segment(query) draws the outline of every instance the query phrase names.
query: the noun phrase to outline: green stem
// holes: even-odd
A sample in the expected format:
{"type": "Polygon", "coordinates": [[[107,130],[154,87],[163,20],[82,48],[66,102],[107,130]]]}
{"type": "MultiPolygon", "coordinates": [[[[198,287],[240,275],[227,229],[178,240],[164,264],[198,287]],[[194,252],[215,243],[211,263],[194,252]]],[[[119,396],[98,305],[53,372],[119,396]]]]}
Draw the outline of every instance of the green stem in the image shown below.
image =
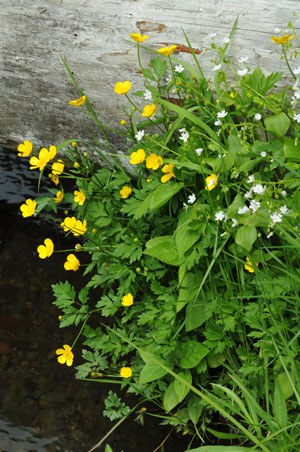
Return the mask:
{"type": "Polygon", "coordinates": [[[287,57],[286,51],[285,44],[282,44],[282,48],[285,61],[289,70],[291,74],[295,81],[296,79],[297,81],[297,78],[294,73],[293,70],[292,70],[288,60],[287,57]]]}

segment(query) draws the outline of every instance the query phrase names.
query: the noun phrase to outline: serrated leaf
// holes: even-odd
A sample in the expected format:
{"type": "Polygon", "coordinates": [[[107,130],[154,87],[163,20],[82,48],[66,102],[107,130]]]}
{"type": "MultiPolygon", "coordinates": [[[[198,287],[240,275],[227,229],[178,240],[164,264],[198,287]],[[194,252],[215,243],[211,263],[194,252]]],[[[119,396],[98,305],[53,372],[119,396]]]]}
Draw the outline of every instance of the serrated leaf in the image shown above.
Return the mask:
{"type": "Polygon", "coordinates": [[[288,130],[291,122],[287,115],[283,112],[279,112],[281,113],[265,118],[265,126],[268,132],[269,131],[273,133],[273,134],[277,136],[284,137],[288,130]]]}

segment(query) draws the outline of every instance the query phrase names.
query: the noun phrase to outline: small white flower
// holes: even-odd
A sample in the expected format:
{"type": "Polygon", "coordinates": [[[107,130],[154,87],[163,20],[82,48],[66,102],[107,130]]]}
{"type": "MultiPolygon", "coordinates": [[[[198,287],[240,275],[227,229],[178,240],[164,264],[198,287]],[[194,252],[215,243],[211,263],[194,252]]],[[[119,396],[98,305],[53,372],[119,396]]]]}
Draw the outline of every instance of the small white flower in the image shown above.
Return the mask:
{"type": "Polygon", "coordinates": [[[257,194],[263,194],[266,188],[266,187],[261,184],[257,184],[252,187],[252,191],[257,194]]]}
{"type": "Polygon", "coordinates": [[[278,34],[282,32],[282,29],[278,27],[275,27],[274,29],[274,33],[278,34]]]}
{"type": "Polygon", "coordinates": [[[259,201],[252,200],[251,199],[250,204],[249,206],[253,213],[254,213],[259,209],[261,204],[260,203],[259,201]]]}
{"type": "Polygon", "coordinates": [[[214,123],[214,125],[219,126],[223,125],[222,124],[221,120],[219,119],[217,119],[214,123]]]}
{"type": "Polygon", "coordinates": [[[248,183],[253,183],[255,179],[254,175],[249,175],[248,179],[247,180],[248,183]]]}
{"type": "Polygon", "coordinates": [[[239,70],[238,69],[237,73],[239,76],[243,76],[247,74],[248,73],[248,69],[246,68],[243,69],[239,70]]]}
{"type": "Polygon", "coordinates": [[[135,136],[135,137],[137,141],[141,141],[143,138],[145,133],[144,130],[139,130],[141,131],[138,131],[136,135],[135,136]]]}
{"type": "Polygon", "coordinates": [[[188,131],[185,129],[187,128],[182,128],[178,130],[180,131],[179,132],[183,133],[188,131]]]}
{"type": "Polygon", "coordinates": [[[282,189],[281,194],[283,197],[286,197],[287,193],[284,189],[283,191],[282,189]]]}
{"type": "Polygon", "coordinates": [[[293,70],[294,74],[296,75],[300,75],[300,66],[299,66],[293,70]]]}
{"type": "Polygon", "coordinates": [[[230,38],[226,37],[224,38],[223,39],[223,43],[226,44],[230,42],[230,38]]]}
{"type": "Polygon", "coordinates": [[[179,138],[180,139],[185,143],[187,142],[189,137],[189,133],[186,131],[184,132],[182,132],[179,138]]]}
{"type": "Polygon", "coordinates": [[[250,209],[245,205],[246,206],[244,206],[240,208],[239,208],[237,213],[240,215],[242,215],[248,213],[250,209]]]}
{"type": "Polygon", "coordinates": [[[273,224],[278,223],[282,221],[282,214],[278,213],[274,212],[276,213],[272,213],[274,214],[270,215],[270,219],[271,219],[273,224]]]}
{"type": "Polygon", "coordinates": [[[284,215],[289,213],[289,211],[286,205],[284,205],[280,207],[280,213],[284,215]]]}
{"type": "Polygon", "coordinates": [[[195,194],[191,194],[193,195],[189,195],[188,198],[187,202],[190,204],[192,204],[196,201],[196,197],[195,194]]]}
{"type": "Polygon", "coordinates": [[[262,117],[260,113],[256,113],[254,116],[254,119],[257,121],[259,121],[262,117]]]}
{"type": "Polygon", "coordinates": [[[226,214],[222,211],[218,211],[215,215],[215,220],[218,221],[222,221],[226,218],[226,214]]]}
{"type": "Polygon", "coordinates": [[[238,59],[239,63],[243,63],[242,64],[247,62],[248,61],[248,57],[241,57],[238,59]]]}
{"type": "Polygon", "coordinates": [[[201,155],[203,151],[203,148],[199,148],[195,150],[195,151],[198,156],[202,156],[201,155]]]}
{"type": "Polygon", "coordinates": [[[212,71],[218,71],[222,69],[222,65],[220,63],[219,65],[215,65],[212,69],[212,71]]]}
{"type": "Polygon", "coordinates": [[[263,150],[260,154],[262,158],[263,156],[263,158],[267,156],[267,153],[264,151],[263,150]]]}
{"type": "Polygon", "coordinates": [[[222,118],[226,117],[228,113],[224,110],[221,111],[217,113],[217,118],[222,118]]]}
{"type": "Polygon", "coordinates": [[[244,198],[246,199],[250,199],[252,196],[252,190],[249,191],[244,194],[244,198]]]}
{"type": "Polygon", "coordinates": [[[209,34],[208,37],[211,37],[209,38],[214,39],[217,35],[218,34],[214,32],[214,33],[209,34]]]}
{"type": "Polygon", "coordinates": [[[295,119],[297,123],[300,123],[300,113],[296,114],[295,112],[294,116],[294,120],[295,119]]]}
{"type": "Polygon", "coordinates": [[[299,100],[300,98],[300,91],[298,90],[296,91],[295,92],[293,98],[299,100]]]}
{"type": "Polygon", "coordinates": [[[232,220],[232,227],[236,227],[238,224],[238,220],[234,218],[232,220]]]}
{"type": "Polygon", "coordinates": [[[267,236],[267,238],[269,238],[273,236],[274,232],[270,232],[267,236]]]}
{"type": "Polygon", "coordinates": [[[145,100],[152,101],[152,94],[150,90],[146,89],[143,95],[145,100]]]}
{"type": "Polygon", "coordinates": [[[180,64],[181,65],[176,65],[174,70],[176,73],[180,73],[184,71],[184,67],[180,64]]]}

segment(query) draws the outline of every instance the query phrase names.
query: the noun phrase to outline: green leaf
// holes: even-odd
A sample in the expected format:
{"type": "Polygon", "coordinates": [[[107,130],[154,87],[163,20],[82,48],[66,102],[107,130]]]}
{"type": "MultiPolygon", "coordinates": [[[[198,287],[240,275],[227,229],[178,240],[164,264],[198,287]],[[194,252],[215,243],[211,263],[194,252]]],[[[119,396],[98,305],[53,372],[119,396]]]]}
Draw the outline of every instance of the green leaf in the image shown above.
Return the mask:
{"type": "Polygon", "coordinates": [[[294,393],[292,385],[288,375],[284,372],[278,375],[276,379],[276,385],[277,383],[280,388],[285,401],[286,400],[293,396],[294,393]]]}
{"type": "Polygon", "coordinates": [[[212,315],[212,309],[210,305],[206,299],[202,298],[202,294],[194,301],[193,300],[188,304],[186,312],[186,318],[185,327],[187,332],[191,331],[197,328],[207,321],[212,315]]]}
{"type": "Polygon", "coordinates": [[[148,212],[155,210],[161,207],[165,204],[178,192],[183,188],[184,184],[183,183],[169,182],[166,184],[162,184],[158,186],[155,190],[148,195],[137,209],[135,214],[134,219],[139,219],[148,212]]]}
{"type": "Polygon", "coordinates": [[[229,445],[231,446],[203,446],[195,449],[191,449],[184,451],[187,452],[249,452],[253,448],[249,448],[237,446],[233,446],[229,445]]]}
{"type": "Polygon", "coordinates": [[[235,243],[237,244],[249,252],[251,251],[253,245],[257,238],[257,232],[255,227],[253,226],[245,225],[241,227],[240,227],[237,232],[235,238],[235,243]]]}
{"type": "Polygon", "coordinates": [[[180,401],[184,400],[184,399],[190,391],[190,386],[192,383],[192,377],[191,372],[187,370],[188,371],[183,372],[179,372],[178,375],[185,380],[186,380],[189,386],[185,385],[182,381],[176,380],[174,382],[174,388],[177,395],[180,401]]]}
{"type": "Polygon", "coordinates": [[[168,373],[167,372],[167,371],[161,368],[162,367],[157,364],[151,363],[146,363],[142,370],[140,375],[139,382],[140,384],[144,384],[159,379],[168,373]]]}
{"type": "Polygon", "coordinates": [[[142,71],[142,73],[144,77],[149,79],[153,81],[156,81],[156,79],[151,70],[147,68],[143,68],[142,71]]]}
{"type": "Polygon", "coordinates": [[[170,265],[174,265],[176,266],[180,265],[179,257],[175,242],[172,236],[160,236],[162,237],[157,237],[150,240],[146,243],[146,249],[144,252],[144,254],[154,257],[170,265]]]}
{"type": "Polygon", "coordinates": [[[167,69],[167,64],[165,60],[160,58],[161,57],[157,57],[152,59],[151,60],[151,65],[158,79],[159,79],[163,76],[167,69]]]}
{"type": "Polygon", "coordinates": [[[193,368],[197,366],[209,352],[207,348],[200,343],[196,341],[188,341],[183,343],[180,349],[182,356],[180,360],[180,366],[185,369],[193,368]]]}
{"type": "Polygon", "coordinates": [[[189,398],[187,406],[188,412],[188,414],[191,420],[196,425],[202,412],[202,409],[203,405],[201,399],[193,394],[189,397],[189,398]]]}
{"type": "Polygon", "coordinates": [[[285,137],[284,141],[284,145],[283,150],[284,148],[284,154],[287,159],[298,162],[300,161],[300,144],[299,142],[296,146],[295,144],[295,140],[285,137]]]}
{"type": "Polygon", "coordinates": [[[286,403],[281,387],[281,386],[276,379],[275,382],[274,397],[273,406],[274,416],[280,427],[283,428],[287,427],[288,423],[288,419],[286,403]]]}
{"type": "Polygon", "coordinates": [[[265,121],[265,126],[267,130],[271,132],[275,135],[282,137],[284,137],[288,130],[291,122],[287,115],[283,112],[279,112],[281,113],[266,118],[265,121]]]}

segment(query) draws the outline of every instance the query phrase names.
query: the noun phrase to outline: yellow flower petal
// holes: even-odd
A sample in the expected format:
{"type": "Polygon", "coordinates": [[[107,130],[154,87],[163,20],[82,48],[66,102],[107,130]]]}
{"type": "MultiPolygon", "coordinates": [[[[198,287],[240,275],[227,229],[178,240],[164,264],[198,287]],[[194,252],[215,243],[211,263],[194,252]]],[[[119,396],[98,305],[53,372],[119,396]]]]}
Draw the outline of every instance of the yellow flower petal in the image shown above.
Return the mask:
{"type": "Polygon", "coordinates": [[[141,34],[137,33],[131,33],[130,36],[135,42],[139,43],[143,42],[147,39],[150,37],[147,35],[142,36],[141,34]]]}
{"type": "Polygon", "coordinates": [[[87,96],[84,95],[79,98],[75,100],[70,101],[69,104],[74,106],[77,107],[83,106],[87,99],[87,96]]]}
{"type": "Polygon", "coordinates": [[[120,94],[122,95],[128,93],[132,86],[130,81],[126,81],[122,82],[120,81],[115,84],[114,91],[116,94],[120,94]]]}
{"type": "Polygon", "coordinates": [[[132,369],[129,367],[122,367],[120,370],[120,376],[123,378],[130,378],[132,375],[132,369]]]}
{"type": "Polygon", "coordinates": [[[132,188],[128,186],[123,186],[121,190],[119,192],[122,198],[122,199],[126,199],[130,196],[132,192],[132,188]]]}
{"type": "Polygon", "coordinates": [[[172,45],[168,47],[164,47],[157,50],[158,53],[164,56],[168,56],[170,55],[176,50],[177,46],[176,45],[172,45]]]}

